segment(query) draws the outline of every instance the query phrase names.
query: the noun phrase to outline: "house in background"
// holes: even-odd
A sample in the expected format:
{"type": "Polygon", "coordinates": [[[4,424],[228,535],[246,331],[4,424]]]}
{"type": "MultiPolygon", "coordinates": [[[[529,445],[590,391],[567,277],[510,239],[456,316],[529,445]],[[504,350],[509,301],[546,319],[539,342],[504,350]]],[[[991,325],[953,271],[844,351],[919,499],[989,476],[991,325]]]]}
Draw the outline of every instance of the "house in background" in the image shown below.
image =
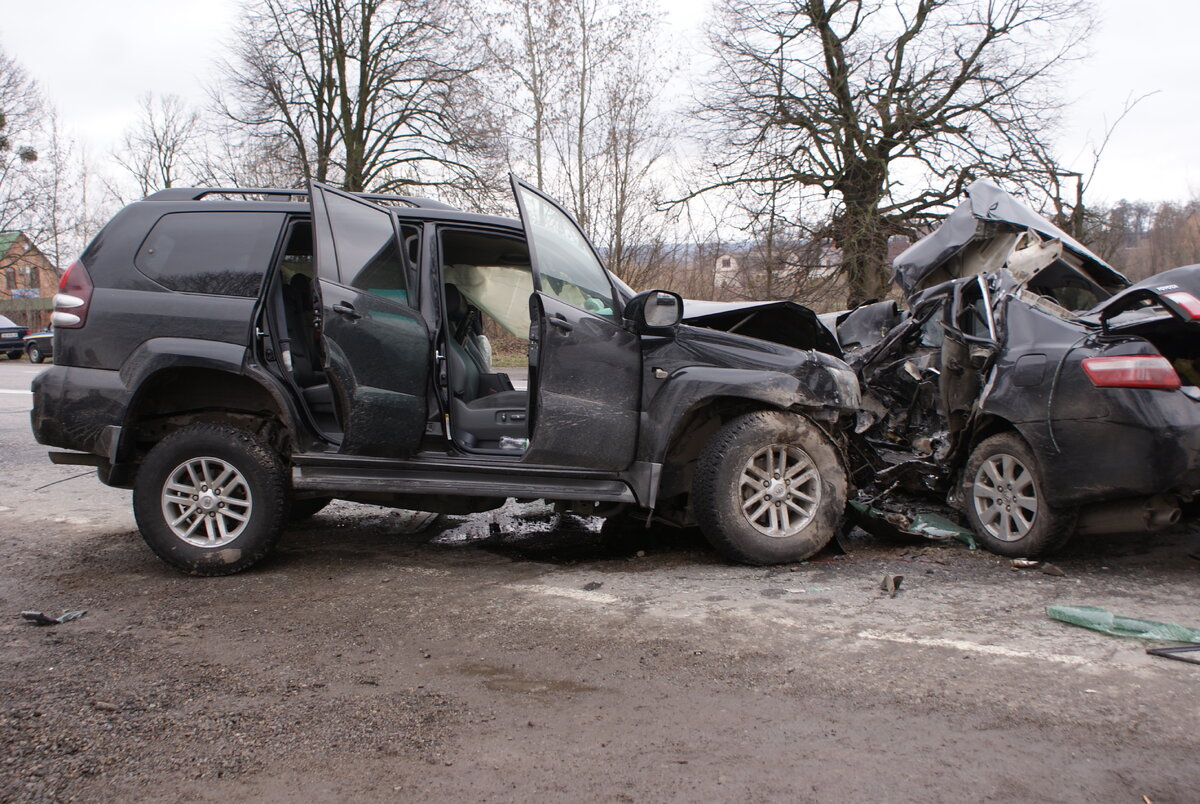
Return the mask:
{"type": "Polygon", "coordinates": [[[53,298],[58,289],[59,275],[57,268],[24,233],[17,231],[0,232],[0,314],[29,329],[33,332],[48,328],[53,306],[53,298]]]}

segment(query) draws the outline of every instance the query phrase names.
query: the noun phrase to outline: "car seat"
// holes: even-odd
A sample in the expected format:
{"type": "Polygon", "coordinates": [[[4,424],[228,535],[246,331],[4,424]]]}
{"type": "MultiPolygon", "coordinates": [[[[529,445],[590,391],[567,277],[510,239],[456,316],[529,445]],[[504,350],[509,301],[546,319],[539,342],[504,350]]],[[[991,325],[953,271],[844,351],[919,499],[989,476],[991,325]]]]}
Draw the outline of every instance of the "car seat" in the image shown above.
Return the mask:
{"type": "Polygon", "coordinates": [[[528,395],[526,391],[512,389],[506,375],[491,373],[476,353],[464,344],[478,325],[478,310],[470,306],[455,284],[445,284],[445,297],[447,316],[446,346],[451,396],[451,420],[456,434],[466,447],[497,448],[502,437],[523,438],[527,436],[528,395]]]}

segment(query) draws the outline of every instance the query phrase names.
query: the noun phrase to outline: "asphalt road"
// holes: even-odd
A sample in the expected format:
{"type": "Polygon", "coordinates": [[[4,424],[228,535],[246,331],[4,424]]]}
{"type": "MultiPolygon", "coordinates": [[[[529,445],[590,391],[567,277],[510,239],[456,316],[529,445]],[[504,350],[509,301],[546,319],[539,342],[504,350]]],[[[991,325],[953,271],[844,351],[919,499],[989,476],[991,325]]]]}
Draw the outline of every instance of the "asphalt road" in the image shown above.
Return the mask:
{"type": "Polygon", "coordinates": [[[39,368],[0,360],[0,603],[0,680],[0,800],[205,801],[209,800],[652,801],[1066,801],[1191,802],[1197,800],[1200,667],[1148,656],[1142,642],[1105,636],[1048,620],[1043,607],[1058,603],[1100,605],[1122,614],[1200,626],[1193,532],[1078,541],[1053,560],[1065,576],[1013,570],[1007,561],[954,544],[891,545],[860,539],[849,556],[828,552],[801,566],[755,568],[727,565],[692,535],[633,534],[643,555],[606,547],[595,534],[599,524],[528,504],[477,516],[435,518],[340,502],[287,533],[276,555],[244,575],[213,579],[185,578],[157,561],[134,531],[127,492],[105,488],[80,468],[51,466],[28,432],[29,382],[39,368]],[[88,609],[83,618],[46,629],[16,619],[22,609],[88,609]],[[878,590],[884,574],[905,576],[895,599],[878,590]]]}

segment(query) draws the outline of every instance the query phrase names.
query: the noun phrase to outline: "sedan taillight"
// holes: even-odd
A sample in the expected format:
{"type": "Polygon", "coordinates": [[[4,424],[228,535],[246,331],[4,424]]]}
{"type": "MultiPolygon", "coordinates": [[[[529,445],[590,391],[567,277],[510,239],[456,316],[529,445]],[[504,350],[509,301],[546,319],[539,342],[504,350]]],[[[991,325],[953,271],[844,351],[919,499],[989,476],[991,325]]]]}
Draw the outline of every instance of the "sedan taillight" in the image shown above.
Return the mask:
{"type": "Polygon", "coordinates": [[[1190,316],[1193,321],[1200,320],[1200,300],[1190,293],[1180,291],[1166,294],[1162,297],[1169,300],[1184,310],[1190,316]]]}
{"type": "Polygon", "coordinates": [[[61,277],[58,294],[54,297],[55,309],[51,320],[56,328],[79,328],[85,324],[93,289],[93,285],[85,266],[76,260],[61,277]]]}
{"type": "Polygon", "coordinates": [[[1181,388],[1181,382],[1177,373],[1169,361],[1161,355],[1132,355],[1128,356],[1109,356],[1085,358],[1082,363],[1083,369],[1093,384],[1098,387],[1117,387],[1174,390],[1181,388]]]}

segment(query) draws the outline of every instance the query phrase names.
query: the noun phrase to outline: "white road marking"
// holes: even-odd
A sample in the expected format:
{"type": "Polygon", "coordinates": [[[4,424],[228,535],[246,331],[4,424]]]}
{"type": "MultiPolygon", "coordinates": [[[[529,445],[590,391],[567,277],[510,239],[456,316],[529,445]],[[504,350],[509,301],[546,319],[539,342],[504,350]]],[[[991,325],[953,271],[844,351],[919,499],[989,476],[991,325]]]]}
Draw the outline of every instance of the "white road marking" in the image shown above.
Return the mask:
{"type": "Polygon", "coordinates": [[[412,566],[404,566],[395,568],[401,572],[420,575],[442,577],[451,575],[450,571],[432,568],[412,566]]]}
{"type": "MultiPolygon", "coordinates": [[[[887,642],[920,646],[948,648],[965,652],[1007,658],[1032,659],[1072,666],[1082,666],[1090,663],[1089,659],[1075,655],[1038,651],[1033,651],[979,643],[963,639],[924,637],[865,630],[859,632],[854,636],[865,641],[887,642]]],[[[617,596],[600,592],[573,588],[525,584],[507,584],[505,588],[523,592],[530,592],[546,596],[566,598],[586,602],[607,605],[621,602],[617,596]]],[[[752,621],[763,622],[793,628],[811,633],[844,633],[840,626],[800,621],[782,617],[762,617],[750,612],[725,612],[752,621]]]]}
{"type": "Polygon", "coordinates": [[[24,394],[31,395],[33,391],[21,390],[16,390],[0,389],[0,394],[24,394]]]}
{"type": "Polygon", "coordinates": [[[613,604],[619,602],[619,598],[609,594],[594,591],[571,588],[546,586],[531,584],[508,584],[504,587],[516,591],[535,593],[548,596],[559,597],[600,604],[613,604]]]}
{"type": "Polygon", "coordinates": [[[968,640],[925,637],[916,637],[904,634],[892,634],[873,631],[861,631],[856,635],[861,639],[873,641],[881,641],[922,646],[943,647],[968,652],[1009,658],[1036,659],[1074,666],[1088,664],[1089,660],[1083,657],[1073,655],[1022,650],[972,642],[968,640]]]}

